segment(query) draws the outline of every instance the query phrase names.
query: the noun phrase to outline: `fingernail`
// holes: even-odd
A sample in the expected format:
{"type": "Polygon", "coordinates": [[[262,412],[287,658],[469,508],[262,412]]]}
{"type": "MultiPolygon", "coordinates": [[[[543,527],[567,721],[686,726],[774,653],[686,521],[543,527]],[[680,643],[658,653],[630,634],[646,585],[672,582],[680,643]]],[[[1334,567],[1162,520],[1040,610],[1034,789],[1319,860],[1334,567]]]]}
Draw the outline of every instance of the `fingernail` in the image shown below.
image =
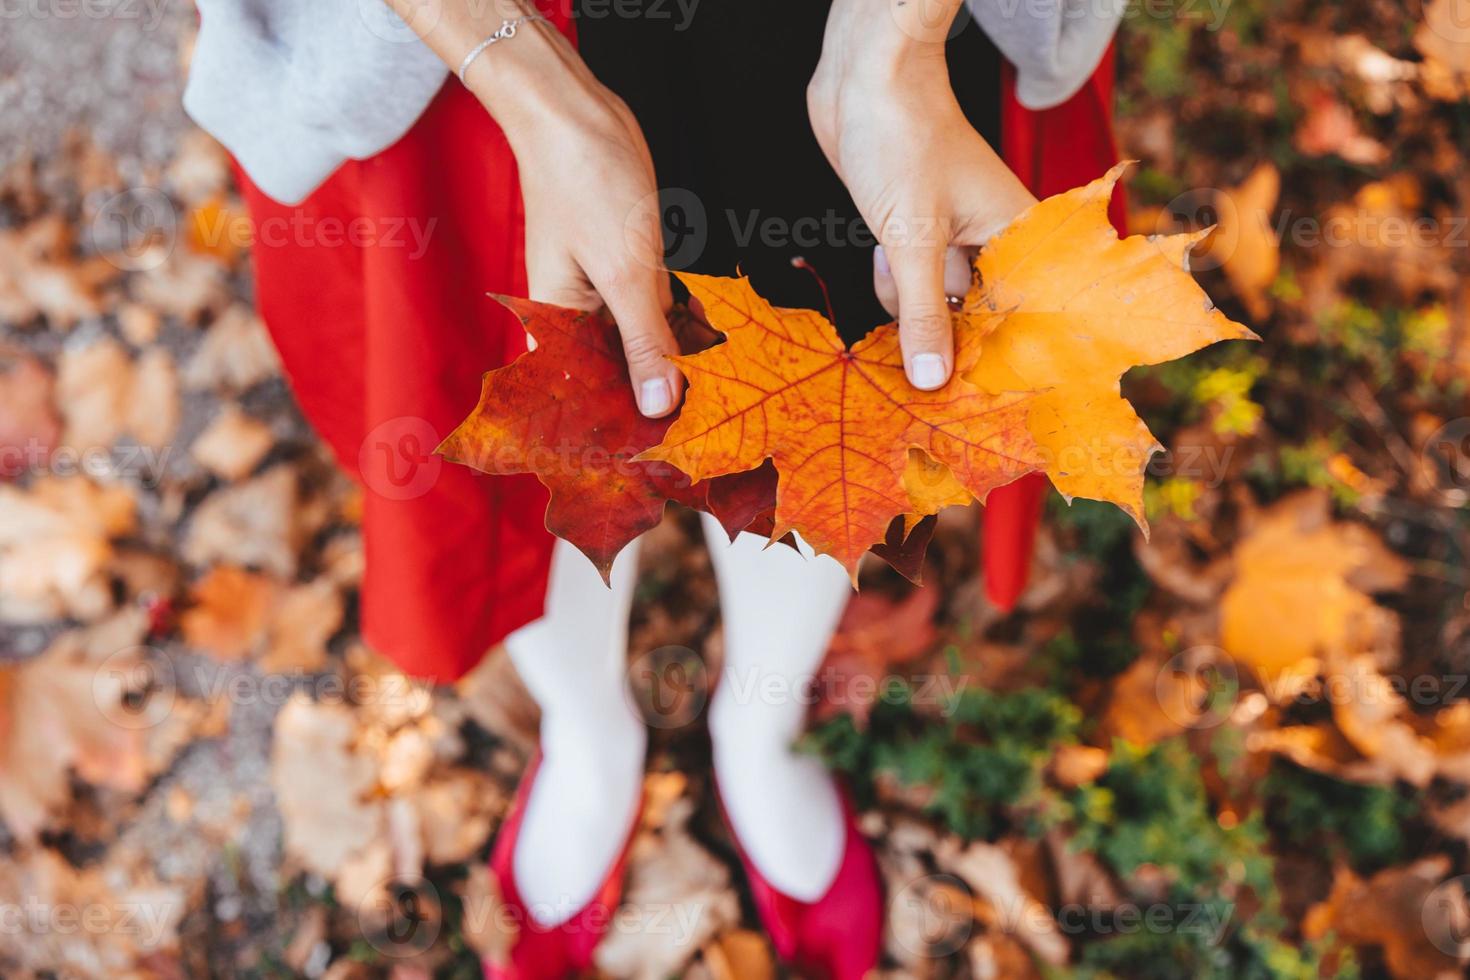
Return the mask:
{"type": "Polygon", "coordinates": [[[662,378],[657,378],[644,381],[639,390],[638,402],[641,413],[649,417],[655,417],[661,415],[669,409],[672,403],[672,391],[668,381],[662,378]]]}
{"type": "Polygon", "coordinates": [[[880,274],[886,276],[891,275],[891,268],[884,249],[882,245],[876,245],[874,252],[874,258],[875,266],[880,274]]]}
{"type": "Polygon", "coordinates": [[[921,353],[913,356],[910,361],[909,376],[912,383],[918,388],[925,390],[932,390],[940,387],[946,382],[946,372],[944,358],[936,353],[921,353]]]}

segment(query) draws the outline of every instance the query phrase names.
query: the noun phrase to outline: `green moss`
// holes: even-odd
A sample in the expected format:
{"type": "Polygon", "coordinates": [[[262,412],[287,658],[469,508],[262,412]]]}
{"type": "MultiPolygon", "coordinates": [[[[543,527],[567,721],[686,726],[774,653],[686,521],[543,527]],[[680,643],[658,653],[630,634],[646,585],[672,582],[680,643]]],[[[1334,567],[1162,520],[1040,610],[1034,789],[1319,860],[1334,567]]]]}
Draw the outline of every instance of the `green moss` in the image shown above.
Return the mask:
{"type": "Polygon", "coordinates": [[[1077,706],[1054,692],[1038,688],[1007,694],[969,687],[942,705],[918,705],[923,690],[895,680],[876,705],[865,728],[859,728],[850,716],[841,716],[815,728],[803,741],[803,749],[820,755],[830,767],[849,776],[860,799],[874,800],[879,779],[893,779],[903,787],[927,789],[921,808],[925,814],[938,819],[966,838],[991,839],[1016,822],[1020,811],[1037,808],[1042,787],[1041,772],[1058,745],[1075,741],[1082,715],[1077,706]]]}
{"type": "Polygon", "coordinates": [[[1293,848],[1320,856],[1324,861],[1346,860],[1362,875],[1408,860],[1412,853],[1406,832],[1420,816],[1420,803],[1416,797],[1407,796],[1394,787],[1349,783],[1301,767],[1284,760],[1276,760],[1261,789],[1273,834],[1293,848]]]}

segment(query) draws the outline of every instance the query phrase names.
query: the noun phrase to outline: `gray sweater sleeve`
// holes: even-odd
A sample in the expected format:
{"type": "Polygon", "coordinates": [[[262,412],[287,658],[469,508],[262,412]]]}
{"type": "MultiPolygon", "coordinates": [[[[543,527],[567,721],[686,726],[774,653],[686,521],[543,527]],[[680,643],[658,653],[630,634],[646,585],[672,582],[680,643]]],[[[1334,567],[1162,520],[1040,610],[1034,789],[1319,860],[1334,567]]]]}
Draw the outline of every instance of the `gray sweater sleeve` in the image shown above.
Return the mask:
{"type": "Polygon", "coordinates": [[[1096,69],[1106,51],[1127,6],[1127,0],[969,0],[974,17],[1000,50],[1017,68],[1017,100],[1028,109],[1043,109],[1058,105],[1076,93],[1096,69]]]}
{"type": "Polygon", "coordinates": [[[185,109],[196,122],[228,148],[263,192],[284,204],[300,203],[346,160],[371,157],[396,142],[418,119],[448,75],[444,65],[382,0],[196,0],[202,19],[183,100],[185,109]]]}
{"type": "MultiPolygon", "coordinates": [[[[196,0],[202,20],[184,98],[185,109],[197,123],[228,148],[263,192],[284,204],[303,200],[348,159],[367,159],[396,142],[417,120],[448,76],[444,65],[382,0],[196,0]]],[[[1085,82],[1102,58],[1127,0],[969,0],[975,17],[1018,71],[1018,98],[1028,108],[1044,108],[1065,101],[1085,82]]]]}

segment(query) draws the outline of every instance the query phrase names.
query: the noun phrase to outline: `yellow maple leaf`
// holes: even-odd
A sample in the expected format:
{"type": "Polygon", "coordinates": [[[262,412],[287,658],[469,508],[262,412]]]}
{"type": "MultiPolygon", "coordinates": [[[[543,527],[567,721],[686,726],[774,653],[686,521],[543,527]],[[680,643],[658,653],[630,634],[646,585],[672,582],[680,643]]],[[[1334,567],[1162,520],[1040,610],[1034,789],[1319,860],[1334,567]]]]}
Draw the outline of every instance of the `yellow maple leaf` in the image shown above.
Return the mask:
{"type": "Polygon", "coordinates": [[[964,301],[964,315],[984,336],[984,351],[965,377],[988,392],[1035,391],[1027,424],[1045,459],[1045,472],[1064,496],[1110,501],[1125,509],[1147,531],[1143,497],[1144,471],[1152,454],[1162,448],[1120,392],[1120,377],[1132,366],[1163,363],[1227,339],[1256,339],[1252,331],[1222,315],[1186,270],[1188,254],[1202,234],[1119,238],[1109,222],[1106,208],[1125,164],[1090,184],[1037,203],[997,236],[979,253],[976,285],[964,301]]]}

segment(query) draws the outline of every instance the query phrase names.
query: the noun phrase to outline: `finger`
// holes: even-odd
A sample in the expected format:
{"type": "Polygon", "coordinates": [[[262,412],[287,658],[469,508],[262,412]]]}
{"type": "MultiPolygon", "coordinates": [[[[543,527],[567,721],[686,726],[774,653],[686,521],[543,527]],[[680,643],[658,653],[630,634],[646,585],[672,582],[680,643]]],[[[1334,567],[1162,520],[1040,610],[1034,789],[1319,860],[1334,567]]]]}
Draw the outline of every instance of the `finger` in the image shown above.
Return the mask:
{"type": "Polygon", "coordinates": [[[656,270],[634,267],[593,278],[593,282],[618,326],[635,396],[640,412],[647,417],[661,417],[672,411],[682,390],[683,379],[670,358],[679,352],[665,313],[671,304],[666,275],[656,270]]]}
{"type": "MultiPolygon", "coordinates": [[[[581,269],[568,254],[558,251],[528,253],[527,261],[528,297],[534,301],[590,312],[601,308],[604,303],[581,269]]],[[[529,330],[526,334],[527,350],[534,350],[538,344],[529,330]]]]}
{"type": "Polygon", "coordinates": [[[886,311],[896,319],[899,313],[898,292],[884,248],[881,244],[875,246],[873,255],[874,265],[874,286],[875,294],[886,311]]]}
{"type": "Polygon", "coordinates": [[[962,300],[970,290],[974,257],[977,249],[961,246],[950,246],[946,253],[944,273],[944,289],[948,298],[962,300]]]}
{"type": "Polygon", "coordinates": [[[946,384],[952,371],[953,357],[950,314],[944,289],[946,248],[934,245],[909,245],[885,249],[885,253],[898,294],[900,339],[907,376],[913,385],[922,390],[934,390],[946,384]]]}
{"type": "MultiPolygon", "coordinates": [[[[944,274],[944,289],[948,301],[963,300],[971,288],[974,261],[979,249],[967,246],[952,246],[946,251],[944,274]]],[[[874,289],[879,301],[891,315],[898,316],[898,292],[882,245],[876,245],[874,251],[874,289]]]]}

